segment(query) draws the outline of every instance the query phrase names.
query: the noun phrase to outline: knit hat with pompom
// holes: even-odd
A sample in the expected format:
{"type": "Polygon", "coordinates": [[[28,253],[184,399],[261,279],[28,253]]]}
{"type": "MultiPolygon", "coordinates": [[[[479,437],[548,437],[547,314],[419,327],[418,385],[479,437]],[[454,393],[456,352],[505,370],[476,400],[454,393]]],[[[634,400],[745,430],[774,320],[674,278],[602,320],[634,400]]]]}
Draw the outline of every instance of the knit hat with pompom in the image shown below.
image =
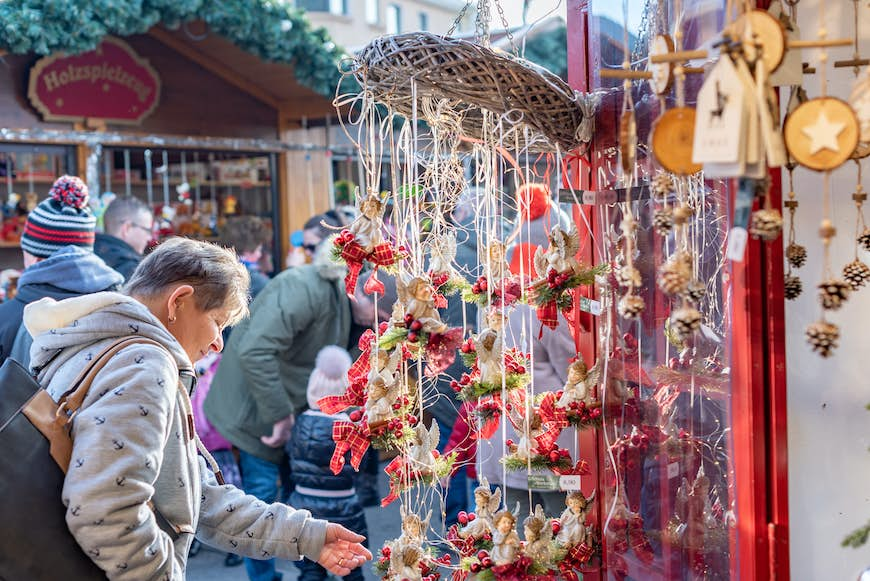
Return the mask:
{"type": "Polygon", "coordinates": [[[519,187],[517,191],[516,196],[518,207],[518,213],[522,220],[527,221],[533,221],[543,216],[549,212],[551,193],[550,189],[546,184],[538,183],[528,183],[519,187]]]}
{"type": "Polygon", "coordinates": [[[352,364],[351,357],[345,349],[337,346],[326,346],[320,350],[316,358],[316,366],[309,379],[307,394],[308,405],[312,409],[319,409],[317,403],[322,397],[344,394],[348,385],[348,379],[347,374],[352,364]]]}
{"type": "Polygon", "coordinates": [[[65,246],[77,246],[89,249],[93,249],[96,220],[88,205],[88,186],[78,177],[65,175],[57,179],[49,191],[49,197],[41,202],[33,211],[28,214],[21,240],[22,250],[40,258],[46,258],[65,246]]]}

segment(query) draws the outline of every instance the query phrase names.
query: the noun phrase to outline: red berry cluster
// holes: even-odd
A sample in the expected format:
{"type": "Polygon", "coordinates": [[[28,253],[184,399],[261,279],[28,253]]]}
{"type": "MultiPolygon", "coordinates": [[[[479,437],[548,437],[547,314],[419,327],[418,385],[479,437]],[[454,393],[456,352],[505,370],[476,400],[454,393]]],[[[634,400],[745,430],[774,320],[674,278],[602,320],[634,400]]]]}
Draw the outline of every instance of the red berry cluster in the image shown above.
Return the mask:
{"type": "Polygon", "coordinates": [[[622,337],[622,346],[616,346],[611,355],[611,358],[619,358],[632,356],[637,354],[638,344],[636,338],[630,333],[625,333],[622,337]]]}
{"type": "Polygon", "coordinates": [[[547,276],[547,284],[550,289],[561,289],[567,284],[571,277],[571,274],[567,272],[558,273],[553,269],[549,269],[547,276]]]}
{"type": "Polygon", "coordinates": [[[518,360],[517,355],[509,352],[505,354],[505,369],[508,373],[521,375],[526,373],[526,368],[521,361],[518,360]]]}
{"type": "Polygon", "coordinates": [[[413,314],[407,313],[404,318],[404,324],[409,331],[407,337],[408,341],[412,342],[416,342],[420,339],[423,326],[422,322],[419,320],[415,320],[413,314]]]}
{"type": "Polygon", "coordinates": [[[469,385],[473,383],[473,378],[467,373],[463,373],[459,381],[452,380],[450,384],[452,389],[457,393],[461,391],[464,386],[469,385]]]}
{"type": "Polygon", "coordinates": [[[488,288],[488,282],[486,276],[480,276],[477,280],[472,286],[472,292],[475,294],[482,294],[487,292],[488,288]]]}
{"type": "Polygon", "coordinates": [[[468,338],[460,347],[460,351],[465,354],[475,353],[476,349],[472,339],[468,338]]]}
{"type": "Polygon", "coordinates": [[[552,529],[553,535],[557,535],[560,532],[561,528],[561,524],[559,519],[558,519],[553,518],[551,522],[552,529]]]}
{"type": "Polygon", "coordinates": [[[474,512],[468,513],[465,511],[460,511],[457,515],[457,520],[460,525],[465,526],[470,522],[476,521],[476,515],[474,512]]]}
{"type": "Polygon", "coordinates": [[[488,569],[493,566],[493,562],[490,556],[488,551],[484,550],[480,550],[477,554],[477,562],[472,563],[470,566],[470,570],[474,573],[478,573],[483,569],[488,569]]]}
{"type": "Polygon", "coordinates": [[[449,281],[450,275],[445,272],[430,272],[429,277],[431,281],[433,286],[436,290],[442,286],[449,281]]]}
{"type": "MultiPolygon", "coordinates": [[[[567,407],[567,412],[568,420],[574,425],[582,425],[596,422],[602,415],[602,409],[598,405],[590,406],[584,401],[571,401],[567,407]]],[[[556,394],[559,399],[562,395],[562,390],[556,394]]]]}

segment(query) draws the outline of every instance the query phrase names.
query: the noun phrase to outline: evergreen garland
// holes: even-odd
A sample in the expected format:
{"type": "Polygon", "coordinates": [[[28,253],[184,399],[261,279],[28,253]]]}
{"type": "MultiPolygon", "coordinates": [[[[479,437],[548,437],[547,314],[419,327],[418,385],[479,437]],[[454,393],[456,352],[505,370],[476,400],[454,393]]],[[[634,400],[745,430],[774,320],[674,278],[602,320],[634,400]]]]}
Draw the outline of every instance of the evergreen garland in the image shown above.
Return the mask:
{"type": "Polygon", "coordinates": [[[143,0],[135,2],[120,0],[7,0],[0,2],[0,47],[14,54],[34,53],[44,55],[60,51],[75,54],[94,50],[107,34],[122,37],[145,33],[160,22],[169,28],[176,28],[187,21],[201,20],[207,23],[211,31],[265,61],[293,65],[296,79],[303,85],[328,98],[333,98],[340,75],[338,65],[345,52],[333,43],[324,28],[313,30],[303,12],[287,3],[274,0],[143,0]]]}

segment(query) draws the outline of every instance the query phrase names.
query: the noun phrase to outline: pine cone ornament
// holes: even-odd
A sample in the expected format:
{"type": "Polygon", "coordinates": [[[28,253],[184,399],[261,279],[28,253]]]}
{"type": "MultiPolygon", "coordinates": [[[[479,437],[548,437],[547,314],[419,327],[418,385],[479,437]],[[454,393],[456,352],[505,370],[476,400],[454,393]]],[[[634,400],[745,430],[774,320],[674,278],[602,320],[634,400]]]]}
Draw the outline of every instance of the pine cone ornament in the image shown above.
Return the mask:
{"type": "Polygon", "coordinates": [[[791,266],[795,268],[799,268],[805,264],[807,257],[807,252],[804,246],[794,243],[790,243],[786,248],[786,259],[791,266]]]}
{"type": "Polygon", "coordinates": [[[870,279],[870,267],[861,261],[857,259],[846,265],[843,270],[843,278],[850,284],[853,291],[856,291],[863,287],[870,279]]]}
{"type": "Polygon", "coordinates": [[[653,227],[658,234],[662,236],[667,236],[672,230],[674,226],[674,219],[673,210],[669,207],[664,209],[656,210],[653,217],[653,227]]]}
{"type": "Polygon", "coordinates": [[[801,294],[803,289],[802,285],[802,281],[798,276],[786,275],[784,282],[784,294],[786,299],[790,300],[794,300],[801,294]]]}
{"type": "Polygon", "coordinates": [[[688,286],[685,293],[685,297],[696,304],[703,300],[706,294],[706,285],[698,280],[693,280],[688,286]]]}
{"type": "Polygon", "coordinates": [[[827,279],[818,285],[819,293],[819,300],[823,308],[827,310],[836,310],[840,309],[847,299],[851,290],[850,284],[842,280],[836,279],[827,279]]]}
{"type": "Polygon", "coordinates": [[[645,303],[641,297],[629,294],[621,298],[618,304],[618,310],[621,317],[628,319],[635,319],[642,313],[645,308],[645,303]]]}
{"type": "Polygon", "coordinates": [[[672,296],[676,296],[685,292],[692,278],[691,259],[687,253],[683,252],[678,252],[673,255],[660,267],[657,282],[660,289],[665,293],[672,296]]]}
{"type": "Polygon", "coordinates": [[[641,274],[636,267],[625,265],[619,268],[616,272],[616,277],[618,282],[621,287],[634,288],[639,288],[642,283],[641,274]]]}
{"type": "Polygon", "coordinates": [[[830,356],[833,350],[838,347],[839,329],[837,326],[825,321],[819,321],[808,326],[805,333],[808,341],[811,346],[813,351],[826,358],[830,356]]]}
{"type": "Polygon", "coordinates": [[[753,237],[768,241],[775,240],[781,234],[783,223],[781,214],[776,210],[761,209],[753,213],[751,219],[750,232],[753,237]]]}
{"type": "Polygon", "coordinates": [[[659,172],[654,178],[652,182],[652,188],[654,195],[661,199],[667,197],[674,189],[673,177],[669,173],[663,172],[659,172]]]}
{"type": "Polygon", "coordinates": [[[870,251],[870,228],[865,228],[861,235],[857,236],[857,241],[865,251],[870,251]]]}
{"type": "Polygon", "coordinates": [[[683,307],[672,312],[670,322],[670,326],[679,341],[684,341],[700,328],[702,316],[698,310],[692,307],[683,307]]]}

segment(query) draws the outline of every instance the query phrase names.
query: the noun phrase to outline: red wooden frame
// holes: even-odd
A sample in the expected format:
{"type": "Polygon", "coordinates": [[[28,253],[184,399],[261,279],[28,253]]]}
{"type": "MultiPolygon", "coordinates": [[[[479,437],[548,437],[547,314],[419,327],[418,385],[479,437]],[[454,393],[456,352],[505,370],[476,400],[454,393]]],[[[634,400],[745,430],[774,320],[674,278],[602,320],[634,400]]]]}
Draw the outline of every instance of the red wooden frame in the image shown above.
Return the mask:
{"type": "MultiPolygon", "coordinates": [[[[733,460],[735,475],[737,514],[737,533],[732,540],[731,578],[740,580],[789,579],[787,435],[783,255],[782,240],[767,243],[755,240],[750,242],[744,262],[731,264],[729,285],[731,292],[731,337],[733,460]]],[[[567,0],[568,40],[568,82],[574,88],[583,92],[590,88],[588,17],[589,0],[567,0]]],[[[590,165],[574,159],[563,179],[566,185],[584,189],[595,187],[595,178],[590,165]]],[[[590,327],[594,331],[578,336],[578,349],[588,361],[594,360],[597,340],[594,324],[590,327]]],[[[597,451],[595,457],[587,458],[593,463],[595,482],[599,475],[598,451],[602,448],[592,435],[583,434],[580,439],[584,449],[597,451]]],[[[772,172],[771,200],[773,207],[781,207],[782,196],[780,171],[772,172]]],[[[578,224],[583,223],[580,212],[584,212],[594,231],[600,229],[589,207],[576,207],[574,216],[578,224]]],[[[583,259],[591,263],[597,259],[591,245],[587,245],[583,259]]],[[[759,0],[760,9],[768,5],[769,0],[759,0]]]]}

